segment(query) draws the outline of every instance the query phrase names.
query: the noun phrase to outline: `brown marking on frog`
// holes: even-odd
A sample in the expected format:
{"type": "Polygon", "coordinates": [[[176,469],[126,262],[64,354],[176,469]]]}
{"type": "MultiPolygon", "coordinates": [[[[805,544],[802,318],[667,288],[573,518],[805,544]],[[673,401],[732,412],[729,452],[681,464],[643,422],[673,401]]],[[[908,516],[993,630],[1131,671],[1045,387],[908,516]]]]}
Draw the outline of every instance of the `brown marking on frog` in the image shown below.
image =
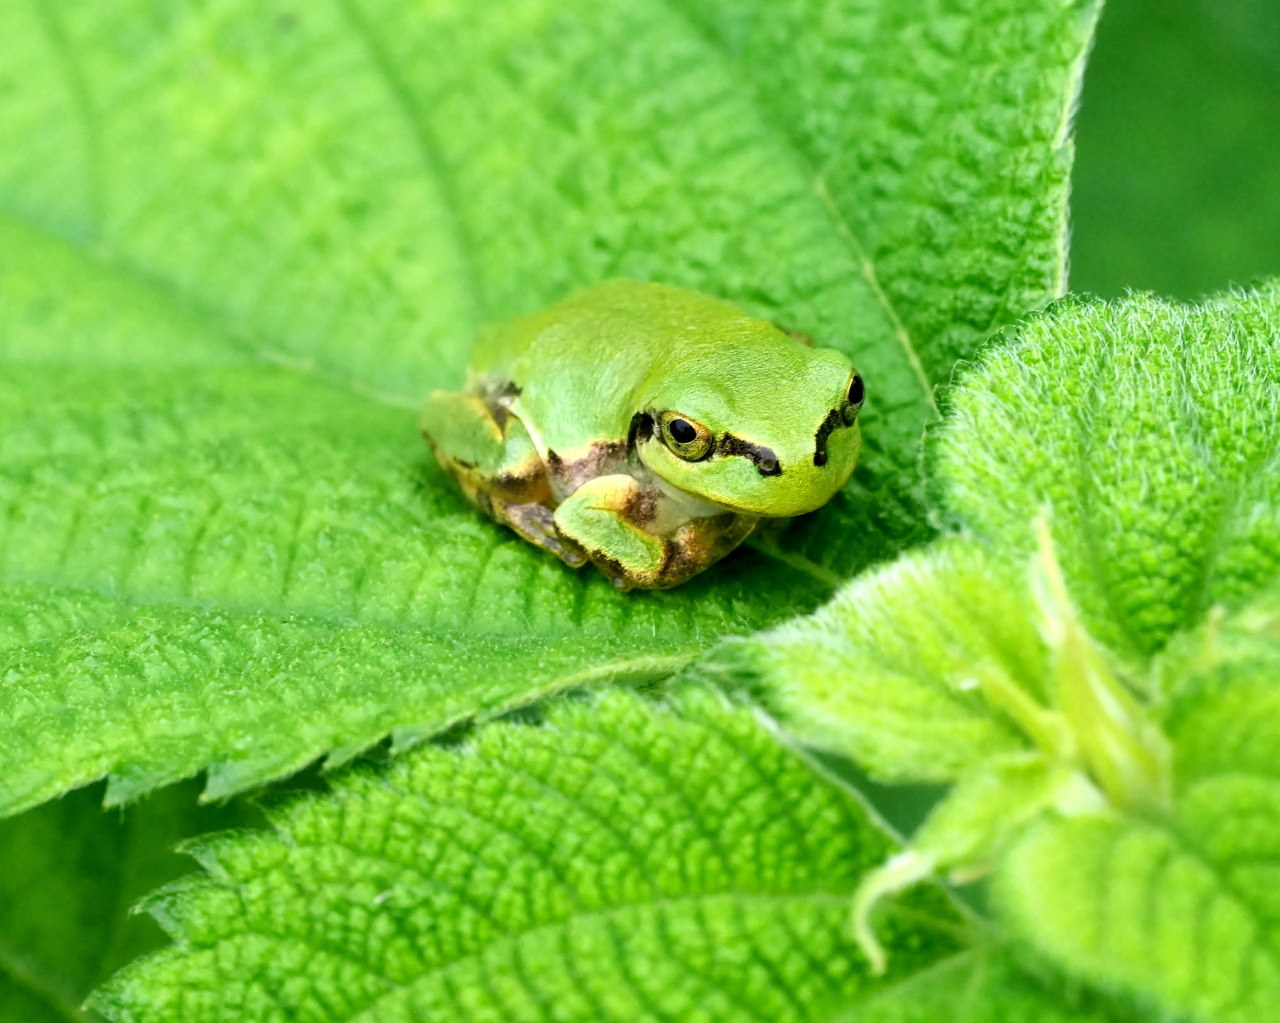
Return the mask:
{"type": "Polygon", "coordinates": [[[438,463],[453,477],[463,493],[488,512],[487,501],[491,497],[506,503],[549,503],[551,497],[546,470],[540,458],[533,451],[490,476],[473,461],[450,457],[431,444],[438,463]]]}
{"type": "Polygon", "coordinates": [[[635,584],[631,581],[633,577],[624,567],[620,561],[600,551],[593,551],[590,555],[591,561],[605,576],[611,580],[615,587],[624,592],[633,589],[635,584]]]}
{"type": "Polygon", "coordinates": [[[599,441],[562,455],[551,449],[547,452],[546,464],[552,495],[564,500],[586,482],[601,476],[628,473],[628,444],[624,441],[599,441]]]}
{"type": "Polygon", "coordinates": [[[663,560],[652,587],[659,589],[671,588],[700,573],[739,546],[754,529],[758,519],[733,513],[724,514],[691,520],[680,527],[667,540],[663,560]]]}
{"type": "Polygon", "coordinates": [[[521,503],[548,503],[551,497],[546,468],[536,452],[530,452],[513,465],[505,467],[492,478],[491,485],[492,489],[506,500],[521,503]]]}
{"type": "Polygon", "coordinates": [[[652,524],[657,516],[658,508],[662,495],[655,487],[647,487],[640,483],[639,487],[630,497],[625,508],[625,516],[631,523],[642,528],[646,528],[652,524]]]}

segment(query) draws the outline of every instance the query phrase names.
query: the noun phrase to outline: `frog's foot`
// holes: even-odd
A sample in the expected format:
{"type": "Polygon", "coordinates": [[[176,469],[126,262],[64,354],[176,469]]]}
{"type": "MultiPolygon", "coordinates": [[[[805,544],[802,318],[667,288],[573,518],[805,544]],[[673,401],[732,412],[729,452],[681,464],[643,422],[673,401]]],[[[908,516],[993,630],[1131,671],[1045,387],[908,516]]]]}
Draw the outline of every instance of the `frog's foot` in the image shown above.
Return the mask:
{"type": "Polygon", "coordinates": [[[666,535],[655,535],[644,528],[654,517],[654,495],[645,491],[634,478],[623,473],[594,478],[583,485],[556,509],[553,520],[559,533],[585,552],[586,556],[621,589],[662,589],[677,585],[711,565],[741,543],[754,527],[757,519],[730,513],[688,520],[666,535]]]}
{"type": "Polygon", "coordinates": [[[576,543],[557,532],[552,510],[546,506],[538,503],[508,504],[492,502],[491,514],[500,521],[504,522],[524,539],[554,554],[570,567],[579,568],[588,561],[587,555],[576,543]]]}
{"type": "Polygon", "coordinates": [[[666,555],[666,544],[658,537],[649,533],[638,524],[646,518],[644,506],[646,497],[637,481],[629,475],[613,474],[597,477],[586,482],[557,507],[554,514],[554,524],[559,534],[582,550],[593,563],[621,589],[630,589],[634,586],[651,587],[659,574],[666,555]]]}

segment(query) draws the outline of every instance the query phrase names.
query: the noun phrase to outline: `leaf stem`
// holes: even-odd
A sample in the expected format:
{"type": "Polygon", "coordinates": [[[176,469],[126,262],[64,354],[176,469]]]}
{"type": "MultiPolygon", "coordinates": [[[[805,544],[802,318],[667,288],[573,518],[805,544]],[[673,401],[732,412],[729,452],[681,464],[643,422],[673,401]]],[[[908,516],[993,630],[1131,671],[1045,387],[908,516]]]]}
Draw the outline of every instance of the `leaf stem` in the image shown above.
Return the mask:
{"type": "Polygon", "coordinates": [[[1131,691],[1119,680],[1081,622],[1066,588],[1045,512],[1033,521],[1039,551],[1032,568],[1033,589],[1040,610],[1041,626],[1050,650],[1054,703],[1066,723],[1084,767],[1101,786],[1109,801],[1120,810],[1159,811],[1167,807],[1170,797],[1171,752],[1168,741],[1131,691]]]}

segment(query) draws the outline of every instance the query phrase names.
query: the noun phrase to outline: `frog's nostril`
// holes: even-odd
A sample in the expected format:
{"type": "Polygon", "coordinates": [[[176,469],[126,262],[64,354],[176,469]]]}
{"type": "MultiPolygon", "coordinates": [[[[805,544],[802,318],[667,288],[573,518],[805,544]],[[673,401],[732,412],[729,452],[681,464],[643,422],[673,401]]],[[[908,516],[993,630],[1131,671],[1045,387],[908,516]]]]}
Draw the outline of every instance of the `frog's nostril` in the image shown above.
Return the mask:
{"type": "Polygon", "coordinates": [[[755,465],[759,473],[764,476],[782,475],[782,469],[772,449],[752,442],[746,441],[730,433],[725,433],[721,438],[717,447],[718,454],[723,457],[738,456],[745,457],[755,465]]]}

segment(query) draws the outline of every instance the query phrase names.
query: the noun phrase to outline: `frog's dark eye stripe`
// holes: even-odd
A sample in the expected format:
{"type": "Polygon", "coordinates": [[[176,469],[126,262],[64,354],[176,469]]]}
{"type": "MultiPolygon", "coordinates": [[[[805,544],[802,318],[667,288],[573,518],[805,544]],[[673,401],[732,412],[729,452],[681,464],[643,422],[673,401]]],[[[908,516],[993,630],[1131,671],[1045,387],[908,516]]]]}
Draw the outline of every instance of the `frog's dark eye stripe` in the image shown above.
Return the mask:
{"type": "Polygon", "coordinates": [[[648,412],[637,412],[633,417],[630,425],[628,437],[628,448],[633,450],[637,443],[649,440],[652,436],[654,431],[654,417],[648,412]]]}
{"type": "Polygon", "coordinates": [[[815,466],[822,467],[827,463],[828,457],[826,447],[829,436],[836,428],[844,424],[844,414],[843,409],[837,408],[830,411],[820,425],[815,433],[815,451],[813,459],[815,466]]]}
{"type": "Polygon", "coordinates": [[[721,438],[717,447],[717,453],[722,456],[742,456],[753,462],[762,476],[774,476],[781,475],[783,470],[774,451],[767,447],[746,441],[730,433],[726,433],[721,438]]]}

